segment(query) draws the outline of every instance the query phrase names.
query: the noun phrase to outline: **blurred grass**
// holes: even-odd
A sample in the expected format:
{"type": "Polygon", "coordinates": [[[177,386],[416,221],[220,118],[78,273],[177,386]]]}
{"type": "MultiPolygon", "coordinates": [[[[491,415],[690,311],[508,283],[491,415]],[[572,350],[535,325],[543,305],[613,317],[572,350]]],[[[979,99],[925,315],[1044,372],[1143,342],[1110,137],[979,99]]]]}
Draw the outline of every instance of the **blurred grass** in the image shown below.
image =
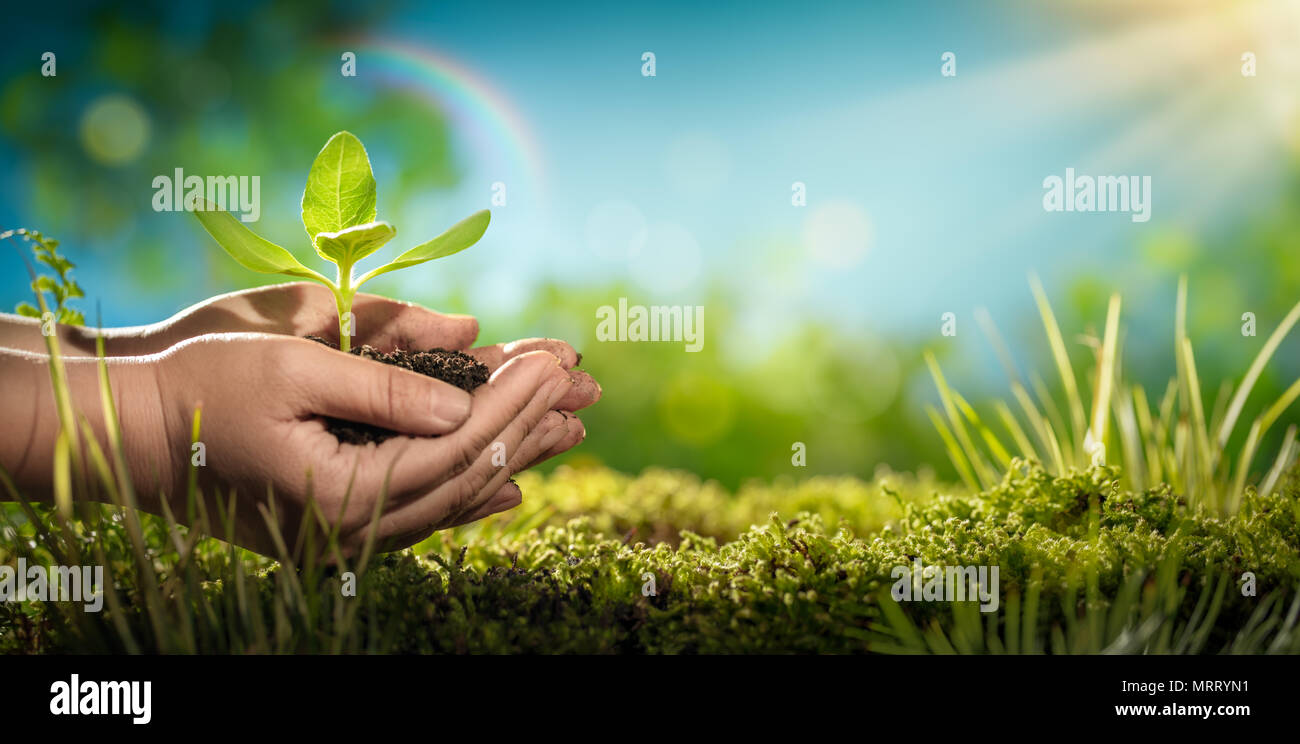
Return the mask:
{"type": "MultiPolygon", "coordinates": [[[[1236,454],[1227,448],[1259,379],[1300,319],[1300,301],[1295,304],[1268,336],[1237,385],[1225,379],[1210,413],[1202,397],[1202,384],[1187,327],[1188,278],[1179,281],[1174,323],[1176,376],[1164,386],[1165,393],[1154,411],[1144,386],[1133,383],[1123,374],[1119,294],[1110,295],[1103,336],[1086,342],[1095,352],[1083,388],[1079,385],[1059,322],[1036,276],[1030,281],[1067,406],[1069,424],[1040,380],[1034,380],[1035,400],[1016,371],[1008,366],[1012,394],[1020,409],[1019,417],[1005,400],[994,403],[1004,431],[1001,438],[963,397],[950,386],[932,355],[926,358],[942,402],[943,415],[932,407],[928,410],[963,481],[972,489],[993,487],[1010,463],[1012,452],[1025,459],[1046,464],[1050,472],[1061,475],[1093,465],[1110,463],[1122,465],[1126,487],[1140,491],[1166,483],[1197,505],[1225,515],[1236,510],[1248,479],[1261,479],[1260,491],[1267,497],[1281,476],[1296,460],[1296,425],[1291,423],[1274,458],[1263,463],[1265,476],[1254,469],[1260,443],[1300,396],[1300,376],[1275,398],[1265,398],[1236,454]],[[1037,436],[1034,442],[1025,434],[1027,428],[1037,436]]],[[[991,326],[987,331],[996,345],[1001,337],[991,326]]]]}

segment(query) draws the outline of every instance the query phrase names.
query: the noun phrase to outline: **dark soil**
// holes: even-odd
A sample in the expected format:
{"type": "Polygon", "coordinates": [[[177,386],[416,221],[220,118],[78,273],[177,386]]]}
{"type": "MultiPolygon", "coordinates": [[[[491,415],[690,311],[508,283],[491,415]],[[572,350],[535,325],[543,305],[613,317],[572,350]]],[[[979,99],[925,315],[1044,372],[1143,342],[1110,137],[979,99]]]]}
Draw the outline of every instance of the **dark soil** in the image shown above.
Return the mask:
{"type": "MultiPolygon", "coordinates": [[[[447,382],[469,392],[488,381],[488,367],[461,351],[436,348],[425,351],[396,350],[391,353],[382,352],[368,345],[361,345],[351,349],[349,353],[386,364],[394,365],[447,382]]],[[[378,443],[399,434],[390,430],[363,423],[325,417],[326,429],[343,443],[353,444],[378,443]]],[[[336,349],[338,345],[326,339],[315,336],[305,337],[336,349]]]]}

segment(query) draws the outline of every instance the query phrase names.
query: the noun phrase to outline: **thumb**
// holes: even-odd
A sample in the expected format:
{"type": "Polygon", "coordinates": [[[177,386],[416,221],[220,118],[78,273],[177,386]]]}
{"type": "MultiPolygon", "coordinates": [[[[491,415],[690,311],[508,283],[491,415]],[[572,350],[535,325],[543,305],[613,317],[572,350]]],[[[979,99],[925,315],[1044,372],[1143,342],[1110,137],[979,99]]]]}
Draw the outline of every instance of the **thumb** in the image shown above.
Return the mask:
{"type": "Polygon", "coordinates": [[[442,435],[457,429],[469,416],[472,398],[467,392],[445,382],[398,367],[361,358],[308,341],[302,341],[303,351],[297,357],[295,378],[300,381],[311,413],[368,424],[416,436],[442,435]]]}
{"type": "Polygon", "coordinates": [[[432,348],[466,349],[474,342],[479,330],[478,322],[473,316],[438,313],[420,306],[371,295],[358,295],[353,307],[358,327],[366,329],[366,343],[388,351],[397,348],[424,350],[432,348]]]}

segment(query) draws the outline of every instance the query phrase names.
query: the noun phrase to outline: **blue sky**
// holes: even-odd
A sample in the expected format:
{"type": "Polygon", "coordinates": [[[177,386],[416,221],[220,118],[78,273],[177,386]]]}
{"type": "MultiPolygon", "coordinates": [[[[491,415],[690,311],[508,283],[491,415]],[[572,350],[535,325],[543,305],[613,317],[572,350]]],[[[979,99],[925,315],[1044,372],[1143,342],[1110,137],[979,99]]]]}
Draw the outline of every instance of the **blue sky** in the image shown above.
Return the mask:
{"type": "MultiPolygon", "coordinates": [[[[1064,5],[964,3],[914,4],[817,4],[793,9],[785,4],[731,3],[715,6],[661,4],[615,8],[576,4],[560,10],[511,11],[475,4],[406,16],[392,31],[445,49],[496,82],[524,111],[544,149],[547,165],[545,215],[513,207],[498,212],[497,230],[520,282],[543,271],[597,282],[616,276],[640,282],[648,301],[696,297],[709,275],[763,289],[754,310],[766,319],[810,313],[845,324],[925,329],[936,325],[940,311],[967,312],[975,306],[1028,308],[1025,274],[1040,271],[1051,290],[1082,270],[1111,274],[1119,287],[1137,281],[1141,244],[1169,233],[1206,237],[1231,229],[1274,195],[1288,151],[1265,117],[1271,94],[1299,80],[1295,68],[1273,64],[1268,83],[1240,76],[1239,49],[1259,42],[1232,18],[1185,18],[1173,12],[1096,17],[1064,5]],[[1048,214],[1042,209],[1043,179],[1069,168],[1096,175],[1151,175],[1153,219],[1138,225],[1122,214],[1048,214]],[[870,229],[861,261],[829,266],[808,256],[808,225],[826,205],[860,209],[870,229]],[[615,213],[650,230],[650,249],[664,260],[611,258],[584,238],[589,220],[612,200],[615,213]],[[790,206],[791,182],[807,184],[808,207],[790,206]],[[640,76],[642,50],[657,54],[657,77],[640,76]],[[942,78],[940,54],[957,54],[957,77],[942,78]],[[697,283],[662,276],[691,270],[696,254],[701,265],[697,283]],[[1201,42],[1213,27],[1222,31],[1208,50],[1201,42]]],[[[474,175],[463,187],[483,189],[474,175]]],[[[487,266],[493,250],[475,256],[487,266]]]]}
{"type": "MultiPolygon", "coordinates": [[[[447,54],[491,83],[518,108],[539,146],[546,170],[536,193],[505,175],[512,194],[481,246],[440,265],[439,280],[468,288],[471,305],[506,314],[543,279],[595,285],[626,279],[642,303],[699,303],[712,280],[743,291],[751,329],[780,329],[803,317],[826,319],[848,330],[935,332],[942,312],[964,314],[983,304],[1000,313],[1029,311],[1026,273],[1038,270],[1052,292],[1083,271],[1112,276],[1118,288],[1147,292],[1152,306],[1166,315],[1175,277],[1151,275],[1139,259],[1143,241],[1171,233],[1203,237],[1229,232],[1254,211],[1272,203],[1291,146],[1280,133],[1295,125],[1295,93],[1300,87],[1294,28],[1266,21],[1295,10],[1295,2],[1223,4],[859,3],[561,4],[463,3],[411,6],[378,32],[447,54]],[[1097,175],[1151,175],[1154,207],[1151,222],[1135,224],[1122,214],[1051,214],[1041,208],[1042,180],[1069,167],[1097,175]],[[1265,72],[1250,80],[1239,73],[1241,49],[1258,49],[1265,72]],[[957,77],[941,77],[941,53],[957,54],[957,77]],[[807,207],[791,206],[791,183],[806,183],[807,207]],[[657,77],[641,76],[642,52],[656,54],[657,77]]],[[[431,209],[412,207],[390,218],[405,230],[432,230],[484,204],[501,171],[461,151],[462,181],[431,209]]],[[[210,290],[197,281],[144,296],[127,284],[104,286],[106,324],[145,322],[210,290]]],[[[287,190],[263,179],[264,211],[296,208],[300,175],[287,190]]],[[[382,141],[373,147],[383,209],[383,182],[402,166],[385,158],[382,141]]],[[[10,182],[0,217],[23,220],[22,191],[10,182]]],[[[114,254],[84,258],[82,278],[113,271],[114,254]]],[[[408,275],[399,289],[425,290],[430,279],[408,275]]],[[[7,274],[5,296],[21,295],[22,277],[7,274]]],[[[201,27],[198,14],[178,17],[176,29],[201,27]]]]}

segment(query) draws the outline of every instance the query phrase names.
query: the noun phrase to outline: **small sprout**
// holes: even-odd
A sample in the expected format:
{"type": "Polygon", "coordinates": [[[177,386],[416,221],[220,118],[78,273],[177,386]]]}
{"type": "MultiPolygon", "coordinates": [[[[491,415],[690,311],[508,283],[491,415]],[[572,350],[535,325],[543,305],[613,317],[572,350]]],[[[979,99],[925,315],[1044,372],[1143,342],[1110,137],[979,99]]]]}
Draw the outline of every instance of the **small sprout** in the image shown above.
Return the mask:
{"type": "Polygon", "coordinates": [[[301,204],[303,224],[318,255],[336,265],[337,271],[334,281],[302,264],[287,250],[256,235],[233,216],[208,201],[207,209],[194,212],[207,231],[229,255],[246,268],[263,273],[277,273],[318,282],[329,288],[335,297],[340,327],[340,350],[350,351],[351,335],[347,322],[358,287],[376,276],[457,253],[473,245],[483,236],[491,218],[488,210],[477,211],[435,238],[405,251],[392,261],[354,278],[354,265],[379,249],[396,235],[395,227],[384,221],[376,221],[376,187],[369,158],[360,140],[346,130],[332,136],[317,156],[309,173],[301,204]]]}
{"type": "MultiPolygon", "coordinates": [[[[11,240],[16,236],[30,242],[36,255],[36,260],[56,272],[57,276],[39,275],[32,280],[31,289],[39,293],[50,292],[55,298],[54,316],[57,323],[69,325],[84,325],[84,317],[81,312],[67,306],[68,299],[85,297],[83,291],[71,276],[71,272],[75,265],[57,252],[59,241],[48,237],[37,231],[21,228],[0,232],[0,240],[11,240]]],[[[15,308],[18,315],[40,319],[42,312],[30,303],[22,302],[15,308]]]]}

